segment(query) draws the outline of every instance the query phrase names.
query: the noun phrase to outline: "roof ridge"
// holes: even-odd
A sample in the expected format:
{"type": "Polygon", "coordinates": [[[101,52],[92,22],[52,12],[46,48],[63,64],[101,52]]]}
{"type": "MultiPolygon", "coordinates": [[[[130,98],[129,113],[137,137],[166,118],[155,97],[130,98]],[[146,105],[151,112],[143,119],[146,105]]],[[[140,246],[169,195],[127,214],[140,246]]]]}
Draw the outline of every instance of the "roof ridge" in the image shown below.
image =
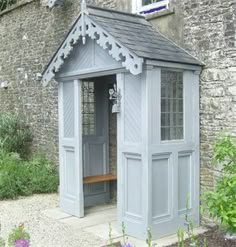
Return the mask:
{"type": "Polygon", "coordinates": [[[111,9],[100,7],[93,5],[87,5],[88,10],[89,8],[96,9],[108,12],[112,12],[116,13],[130,16],[146,20],[145,17],[137,14],[133,14],[128,12],[120,11],[112,9],[111,9]]]}

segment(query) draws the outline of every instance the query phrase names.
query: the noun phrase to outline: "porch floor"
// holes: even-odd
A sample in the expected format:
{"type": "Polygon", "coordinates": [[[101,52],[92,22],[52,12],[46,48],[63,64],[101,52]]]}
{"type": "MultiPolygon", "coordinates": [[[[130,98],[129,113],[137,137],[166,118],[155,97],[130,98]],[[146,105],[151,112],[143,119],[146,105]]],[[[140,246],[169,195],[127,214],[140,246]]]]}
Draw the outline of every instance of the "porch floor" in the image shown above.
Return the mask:
{"type": "MultiPolygon", "coordinates": [[[[76,229],[80,229],[86,232],[102,239],[104,243],[108,243],[109,237],[108,238],[109,230],[109,223],[111,223],[112,229],[112,238],[114,243],[122,240],[122,235],[117,229],[117,221],[116,223],[117,212],[116,205],[112,204],[103,205],[89,208],[85,209],[85,214],[86,214],[84,218],[79,218],[66,214],[59,208],[49,209],[42,212],[49,217],[58,220],[63,223],[76,229]]],[[[176,243],[178,240],[176,235],[173,235],[154,241],[156,247],[162,247],[170,245],[176,243]]],[[[137,247],[142,247],[147,246],[145,242],[132,237],[128,237],[130,243],[137,247]]],[[[194,230],[196,235],[201,234],[207,231],[204,227],[199,227],[194,230]]]]}

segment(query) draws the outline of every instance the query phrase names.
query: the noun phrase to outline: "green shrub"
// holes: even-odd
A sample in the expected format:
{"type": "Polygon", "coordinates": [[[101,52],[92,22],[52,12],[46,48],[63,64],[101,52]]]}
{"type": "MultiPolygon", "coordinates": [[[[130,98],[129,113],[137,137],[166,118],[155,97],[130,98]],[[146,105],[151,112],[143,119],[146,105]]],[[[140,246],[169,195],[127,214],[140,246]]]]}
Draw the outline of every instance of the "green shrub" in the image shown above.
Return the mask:
{"type": "Polygon", "coordinates": [[[6,199],[10,198],[12,199],[16,198],[20,195],[24,195],[23,196],[32,194],[31,183],[29,175],[25,165],[23,161],[17,157],[17,155],[5,153],[6,152],[1,152],[0,157],[0,199],[6,199]]]}
{"type": "Polygon", "coordinates": [[[219,219],[223,227],[225,227],[228,232],[232,233],[236,233],[236,143],[234,138],[229,136],[225,136],[218,141],[215,146],[214,153],[214,163],[222,166],[222,174],[218,179],[214,191],[207,192],[204,196],[206,207],[209,211],[211,217],[219,219]]]}
{"type": "Polygon", "coordinates": [[[46,155],[40,154],[42,155],[37,155],[35,158],[28,162],[27,161],[27,166],[29,173],[30,178],[31,176],[32,188],[34,193],[51,193],[57,191],[58,186],[59,182],[58,173],[55,167],[45,156],[46,155]]]}
{"type": "Polygon", "coordinates": [[[4,152],[0,152],[0,199],[14,199],[20,196],[26,196],[30,195],[34,193],[49,193],[57,191],[58,183],[58,175],[56,170],[52,164],[43,156],[38,156],[29,161],[25,161],[21,160],[17,154],[9,154],[4,152]]]}
{"type": "Polygon", "coordinates": [[[32,141],[32,135],[30,130],[26,124],[23,118],[23,117],[8,113],[0,113],[0,149],[1,149],[8,153],[12,153],[11,152],[20,154],[21,157],[25,157],[28,156],[29,152],[30,145],[32,141]]]}

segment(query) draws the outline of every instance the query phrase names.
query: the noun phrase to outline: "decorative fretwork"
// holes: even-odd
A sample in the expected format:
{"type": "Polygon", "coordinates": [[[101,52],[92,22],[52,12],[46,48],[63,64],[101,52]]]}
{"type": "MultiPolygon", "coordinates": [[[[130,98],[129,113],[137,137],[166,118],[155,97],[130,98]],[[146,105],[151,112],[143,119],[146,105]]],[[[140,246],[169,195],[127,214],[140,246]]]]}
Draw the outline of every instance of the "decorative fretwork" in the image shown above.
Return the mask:
{"type": "Polygon", "coordinates": [[[123,45],[116,40],[115,38],[102,28],[93,21],[84,13],[83,20],[80,17],[77,22],[74,26],[61,47],[54,58],[51,62],[46,70],[43,75],[43,79],[42,80],[45,87],[51,79],[54,78],[55,74],[59,71],[64,62],[72,51],[74,46],[78,43],[78,41],[82,39],[83,33],[83,28],[85,23],[85,32],[89,37],[97,42],[103,49],[108,50],[108,52],[116,61],[121,62],[123,67],[124,67],[134,75],[142,73],[143,59],[139,57],[128,49],[123,45]]]}
{"type": "Polygon", "coordinates": [[[43,81],[43,85],[46,86],[50,80],[54,78],[56,72],[58,72],[65,60],[69,55],[72,50],[73,50],[73,46],[78,42],[81,37],[82,33],[82,24],[80,19],[73,28],[61,47],[52,61],[49,65],[46,71],[44,72],[42,80],[43,81]]]}
{"type": "Polygon", "coordinates": [[[100,27],[88,17],[87,17],[85,21],[86,23],[86,34],[97,42],[103,49],[107,49],[109,54],[117,61],[121,61],[122,62],[122,66],[124,67],[133,74],[136,75],[141,73],[142,71],[143,58],[140,58],[125,47],[120,43],[112,36],[110,34],[100,27]]]}

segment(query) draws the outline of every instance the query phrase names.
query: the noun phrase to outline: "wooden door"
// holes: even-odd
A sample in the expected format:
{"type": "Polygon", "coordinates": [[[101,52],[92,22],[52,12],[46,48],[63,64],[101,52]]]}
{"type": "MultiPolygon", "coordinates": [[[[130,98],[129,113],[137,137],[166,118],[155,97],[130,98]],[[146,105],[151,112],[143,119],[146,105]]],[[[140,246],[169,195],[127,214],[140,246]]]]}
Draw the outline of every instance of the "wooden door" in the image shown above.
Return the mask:
{"type": "Polygon", "coordinates": [[[64,212],[79,217],[84,217],[84,200],[83,191],[82,156],[82,140],[81,107],[81,82],[77,80],[73,81],[59,82],[59,142],[60,164],[60,206],[64,212]]]}
{"type": "MultiPolygon", "coordinates": [[[[106,82],[101,79],[90,81],[84,81],[82,86],[83,90],[82,104],[83,126],[83,165],[84,177],[92,176],[96,175],[107,174],[109,169],[108,164],[108,145],[109,141],[108,136],[108,91],[106,82]]],[[[98,204],[106,203],[109,199],[109,188],[108,183],[100,182],[101,183],[88,184],[84,185],[85,206],[90,206],[98,204]]]]}

